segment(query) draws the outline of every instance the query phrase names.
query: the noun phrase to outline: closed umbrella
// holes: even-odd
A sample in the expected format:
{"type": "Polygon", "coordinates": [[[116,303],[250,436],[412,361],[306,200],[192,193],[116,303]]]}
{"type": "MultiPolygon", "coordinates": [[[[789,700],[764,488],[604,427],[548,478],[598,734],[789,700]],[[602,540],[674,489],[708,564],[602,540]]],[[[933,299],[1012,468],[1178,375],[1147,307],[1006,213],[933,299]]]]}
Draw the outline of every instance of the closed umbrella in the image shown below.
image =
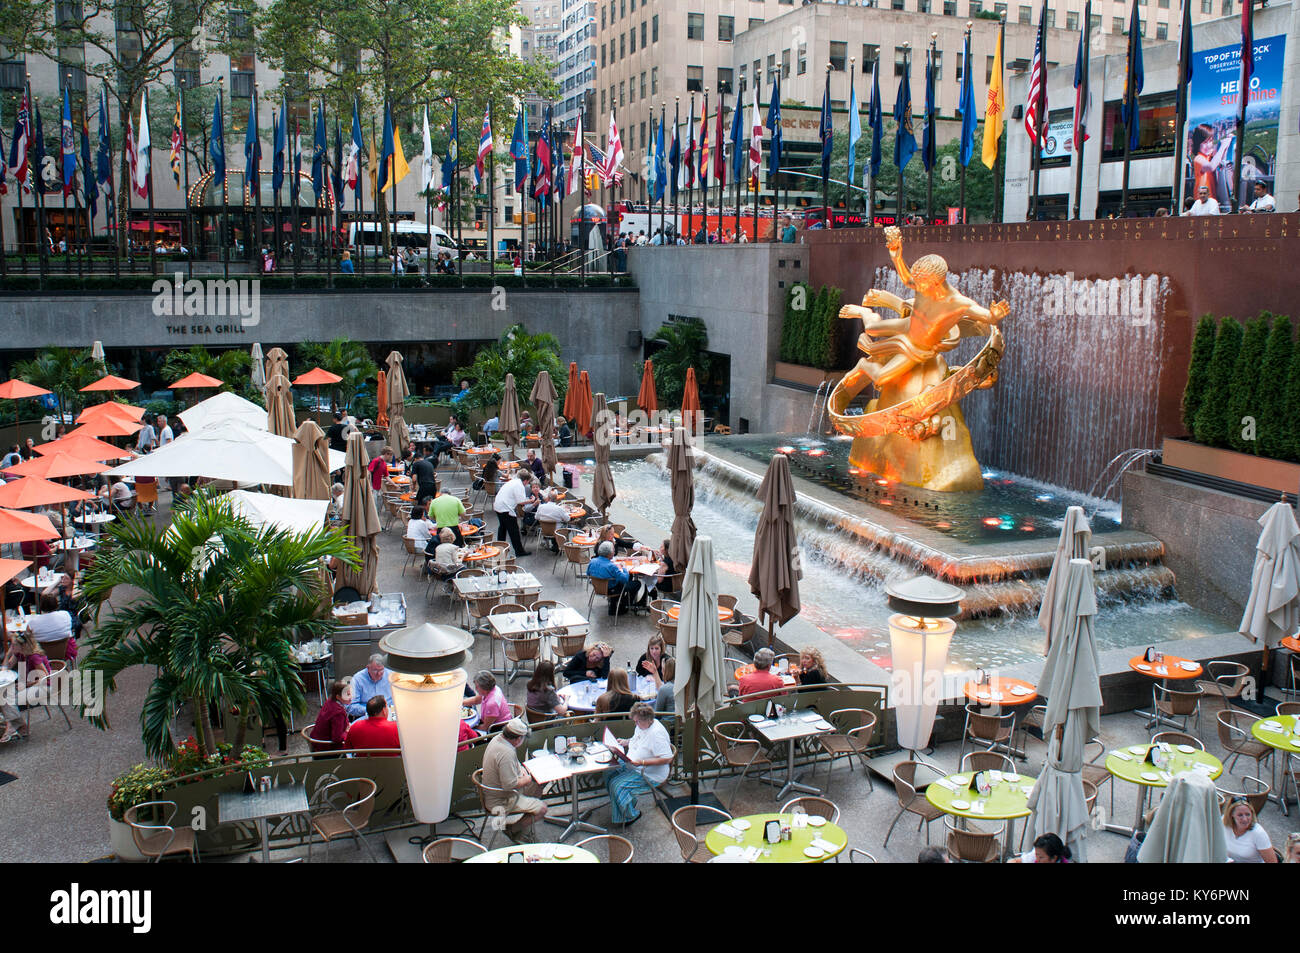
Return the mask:
{"type": "Polygon", "coordinates": [[[410,392],[404,373],[402,355],[396,350],[392,350],[386,359],[388,370],[386,388],[382,399],[386,402],[389,419],[389,443],[400,459],[410,443],[409,429],[404,419],[404,407],[405,401],[410,392]]]}
{"type": "Polygon", "coordinates": [[[593,424],[595,471],[593,476],[592,499],[594,505],[604,516],[617,495],[609,463],[610,453],[610,431],[613,415],[607,410],[605,394],[597,392],[593,400],[593,424]]]}
{"type": "Polygon", "coordinates": [[[250,349],[251,363],[251,380],[254,387],[260,391],[264,391],[266,381],[266,377],[263,351],[260,342],[255,342],[250,349]]]}
{"type": "Polygon", "coordinates": [[[712,539],[706,535],[695,539],[686,565],[678,625],[677,646],[678,671],[675,683],[675,711],[692,721],[686,762],[691,768],[691,804],[698,804],[700,738],[703,724],[711,719],[722,702],[725,685],[721,628],[718,613],[718,587],[712,539]]]}
{"type": "Polygon", "coordinates": [[[777,454],[772,457],[759,490],[762,509],[754,540],[752,561],[748,581],[752,593],[758,597],[760,621],[766,616],[770,634],[775,624],[783,625],[800,612],[799,582],[801,570],[794,520],[795,492],[786,455],[777,454]]]}
{"type": "Polygon", "coordinates": [[[389,425],[389,420],[387,399],[388,379],[385,371],[381,369],[377,373],[377,414],[376,425],[382,429],[387,429],[389,425]]]}
{"type": "Polygon", "coordinates": [[[99,366],[101,370],[106,373],[106,356],[102,341],[96,339],[92,345],[92,350],[91,354],[92,362],[99,366]]]}
{"type": "Polygon", "coordinates": [[[267,382],[267,430],[273,434],[292,439],[296,433],[297,428],[292,401],[292,390],[288,379],[280,374],[275,374],[267,382]]]}
{"type": "Polygon", "coordinates": [[[515,456],[515,449],[519,444],[521,427],[519,406],[515,380],[512,373],[507,373],[498,416],[499,432],[505,440],[510,450],[511,459],[515,456]]]}
{"type": "Polygon", "coordinates": [[[1238,631],[1263,645],[1265,668],[1269,658],[1269,649],[1275,646],[1280,638],[1295,633],[1300,624],[1300,531],[1291,507],[1284,502],[1277,502],[1259,519],[1262,529],[1257,545],[1249,597],[1238,631]]]}
{"type": "Polygon", "coordinates": [[[1138,853],[1138,863],[1228,863],[1226,829],[1223,823],[1214,782],[1200,772],[1188,772],[1174,777],[1165,794],[1138,853]]]}
{"type": "Polygon", "coordinates": [[[347,524],[347,533],[358,547],[360,560],[357,567],[342,565],[338,572],[337,588],[352,587],[365,598],[374,590],[378,565],[380,522],[369,474],[363,434],[354,432],[347,439],[347,459],[344,478],[345,489],[343,519],[347,524]]]}
{"type": "Polygon", "coordinates": [[[575,433],[584,439],[591,430],[592,394],[589,376],[587,370],[582,370],[579,375],[574,402],[574,413],[575,433]]]}
{"type": "Polygon", "coordinates": [[[265,368],[263,376],[263,388],[265,393],[265,385],[277,372],[286,378],[290,378],[288,356],[284,349],[278,346],[272,348],[267,354],[265,368]]]}
{"type": "Polygon", "coordinates": [[[683,427],[676,427],[668,451],[667,465],[669,471],[674,515],[669,542],[668,553],[676,569],[680,572],[689,557],[696,537],[696,528],[691,517],[694,499],[692,459],[687,436],[683,427]]]}
{"type": "Polygon", "coordinates": [[[188,431],[195,431],[230,421],[235,421],[250,427],[265,431],[269,421],[267,409],[232,392],[221,392],[196,404],[185,411],[180,412],[179,416],[188,431]]]}
{"type": "Polygon", "coordinates": [[[49,394],[50,391],[40,388],[18,379],[11,379],[0,384],[0,399],[14,400],[15,425],[19,442],[21,442],[21,434],[19,424],[19,413],[17,400],[31,398],[49,394]]]}
{"type": "Polygon", "coordinates": [[[653,365],[651,360],[647,359],[644,364],[643,373],[637,400],[638,405],[648,416],[656,413],[658,409],[656,388],[653,373],[653,365]]]}
{"type": "Polygon", "coordinates": [[[579,374],[576,362],[570,362],[568,371],[565,401],[563,407],[562,415],[571,422],[574,422],[576,401],[579,378],[579,374]]]}
{"type": "Polygon", "coordinates": [[[544,467],[549,479],[553,481],[558,462],[555,446],[555,405],[557,397],[549,372],[542,370],[537,376],[530,395],[530,400],[536,412],[541,436],[541,456],[544,467]]]}
{"type": "Polygon", "coordinates": [[[701,427],[701,407],[695,369],[691,366],[687,370],[681,408],[682,424],[688,428],[692,434],[699,434],[701,427]]]}
{"type": "Polygon", "coordinates": [[[331,496],[329,474],[329,440],[315,421],[306,420],[297,428],[293,450],[293,498],[301,500],[329,500],[331,496]]]}
{"type": "Polygon", "coordinates": [[[1038,624],[1047,635],[1049,651],[1053,619],[1057,610],[1058,600],[1063,588],[1064,577],[1071,559],[1088,558],[1091,545],[1091,530],[1082,506],[1069,506],[1066,513],[1037,618],[1038,624]]]}
{"type": "Polygon", "coordinates": [[[1076,861],[1086,860],[1084,840],[1088,830],[1088,816],[1082,782],[1082,772],[1085,744],[1099,733],[1101,698],[1098,657],[1093,628],[1097,608],[1092,566],[1088,559],[1074,559],[1069,561],[1049,639],[1050,646],[1040,681],[1040,691],[1048,697],[1043,732],[1048,741],[1047,760],[1029,798],[1034,836],[1054,832],[1070,849],[1076,861]]]}

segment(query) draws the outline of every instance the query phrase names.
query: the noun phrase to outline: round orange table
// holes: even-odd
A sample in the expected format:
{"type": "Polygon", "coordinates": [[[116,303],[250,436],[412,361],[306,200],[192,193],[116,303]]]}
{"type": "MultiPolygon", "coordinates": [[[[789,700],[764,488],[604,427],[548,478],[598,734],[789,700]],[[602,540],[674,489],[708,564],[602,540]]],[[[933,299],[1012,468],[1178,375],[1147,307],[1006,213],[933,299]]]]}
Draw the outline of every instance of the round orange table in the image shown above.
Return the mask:
{"type": "Polygon", "coordinates": [[[464,452],[473,455],[489,455],[498,451],[495,447],[472,447],[464,450],[464,452]]]}
{"type": "Polygon", "coordinates": [[[577,507],[567,509],[570,520],[576,520],[581,519],[587,515],[587,512],[584,508],[577,507]]]}
{"type": "Polygon", "coordinates": [[[1157,663],[1148,663],[1143,656],[1132,657],[1128,663],[1133,670],[1149,677],[1170,680],[1185,680],[1197,678],[1202,674],[1203,669],[1201,665],[1190,660],[1170,655],[1164,655],[1162,661],[1157,663]],[[1188,663],[1195,667],[1190,669],[1184,668],[1182,663],[1188,663]]]}
{"type": "Polygon", "coordinates": [[[413,493],[409,492],[404,493],[399,496],[399,499],[403,501],[408,501],[408,502],[413,500],[413,493]]]}
{"type": "Polygon", "coordinates": [[[1026,704],[1037,698],[1036,686],[1024,680],[999,676],[991,676],[988,685],[981,685],[973,680],[965,683],[964,694],[969,701],[977,705],[1012,707],[1026,704]]]}
{"type": "MultiPolygon", "coordinates": [[[[786,685],[797,684],[799,680],[798,673],[793,672],[783,673],[776,671],[774,667],[771,671],[779,676],[786,685]]],[[[734,675],[736,681],[757,671],[756,666],[751,663],[736,669],[734,675]]]]}
{"type": "Polygon", "coordinates": [[[598,541],[598,536],[588,535],[576,535],[570,538],[569,542],[576,545],[585,546],[593,545],[598,541]]]}
{"type": "MultiPolygon", "coordinates": [[[[720,622],[728,622],[733,618],[734,614],[733,610],[723,606],[718,606],[718,616],[720,622]]],[[[677,621],[680,615],[680,605],[675,605],[668,608],[667,614],[670,619],[677,621]]]]}
{"type": "Polygon", "coordinates": [[[499,557],[504,550],[502,547],[488,546],[476,552],[468,554],[464,556],[464,562],[470,562],[480,561],[499,557]]]}
{"type": "Polygon", "coordinates": [[[402,486],[409,485],[411,481],[409,477],[395,476],[397,477],[389,477],[390,481],[395,485],[402,486]]]}
{"type": "Polygon", "coordinates": [[[1300,638],[1293,636],[1289,636],[1281,639],[1279,644],[1293,652],[1300,653],[1300,638]]]}
{"type": "Polygon", "coordinates": [[[459,527],[462,537],[466,537],[476,535],[483,532],[484,528],[471,523],[460,523],[459,527]]]}

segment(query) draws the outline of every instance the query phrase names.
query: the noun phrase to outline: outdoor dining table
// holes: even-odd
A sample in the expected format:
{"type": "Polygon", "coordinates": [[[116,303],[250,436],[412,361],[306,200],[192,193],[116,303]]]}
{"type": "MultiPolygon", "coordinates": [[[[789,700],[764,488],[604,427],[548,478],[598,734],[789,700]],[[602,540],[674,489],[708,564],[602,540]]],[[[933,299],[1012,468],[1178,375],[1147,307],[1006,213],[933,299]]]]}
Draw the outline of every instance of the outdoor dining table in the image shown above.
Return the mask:
{"type": "Polygon", "coordinates": [[[110,513],[98,512],[100,513],[91,513],[80,516],[74,517],[74,522],[87,526],[92,527],[96,535],[100,533],[103,525],[115,521],[116,517],[110,513]]]}
{"type": "MultiPolygon", "coordinates": [[[[754,674],[757,670],[756,666],[752,663],[748,663],[737,668],[733,674],[736,681],[748,675],[754,674]]],[[[785,686],[793,686],[798,684],[798,678],[788,672],[776,672],[785,686]]]]}
{"type": "Polygon", "coordinates": [[[847,847],[847,834],[841,827],[816,815],[805,815],[808,825],[795,828],[792,814],[764,813],[734,818],[716,825],[706,834],[705,845],[714,856],[739,852],[751,863],[820,863],[843,852],[847,847]],[[780,821],[782,825],[791,827],[791,840],[768,844],[765,838],[765,825],[772,820],[780,821]]]}
{"type": "Polygon", "coordinates": [[[1282,646],[1295,653],[1300,654],[1300,639],[1295,636],[1288,636],[1282,638],[1279,643],[1282,646]]]}
{"type": "Polygon", "coordinates": [[[509,862],[511,854],[522,854],[525,863],[544,862],[590,864],[600,863],[598,857],[584,848],[558,844],[543,843],[498,848],[469,857],[463,862],[484,864],[509,862]]]}
{"type": "Polygon", "coordinates": [[[495,546],[487,545],[477,549],[466,553],[462,560],[467,563],[472,563],[495,559],[503,554],[504,550],[504,546],[495,546]]]}
{"type": "Polygon", "coordinates": [[[791,710],[774,719],[760,714],[751,714],[747,720],[749,730],[769,748],[784,742],[787,746],[787,761],[785,778],[779,778],[771,772],[761,776],[758,780],[780,787],[776,797],[783,800],[791,789],[820,796],[821,788],[801,783],[795,769],[795,745],[798,740],[834,732],[834,726],[823,718],[815,709],[791,710]]]}
{"type": "Polygon", "coordinates": [[[1114,824],[1107,824],[1107,830],[1130,836],[1141,827],[1145,807],[1153,788],[1166,788],[1175,776],[1194,771],[1204,772],[1211,780],[1217,779],[1223,772],[1222,762],[1214,756],[1191,745],[1164,745],[1169,760],[1162,769],[1145,760],[1153,744],[1145,743],[1130,746],[1109,752],[1105,761],[1106,770],[1115,778],[1135,784],[1140,787],[1133,826],[1129,828],[1114,824]]]}
{"type": "Polygon", "coordinates": [[[1014,707],[1027,704],[1037,698],[1037,691],[1034,685],[1024,680],[1001,676],[992,676],[984,685],[974,680],[966,682],[963,689],[966,698],[972,703],[984,706],[1014,707]]]}
{"type": "Polygon", "coordinates": [[[453,580],[453,586],[459,596],[466,597],[485,597],[493,595],[524,595],[542,591],[542,585],[535,575],[527,571],[516,571],[506,575],[504,582],[499,581],[496,573],[489,573],[482,576],[468,576],[458,577],[453,580]]]}
{"type": "Polygon", "coordinates": [[[65,560],[69,568],[74,572],[79,571],[80,567],[79,563],[81,553],[97,546],[97,540],[92,537],[79,536],[74,539],[63,538],[52,544],[52,549],[65,553],[65,560]]]}
{"type": "MultiPolygon", "coordinates": [[[[724,606],[718,605],[718,612],[719,621],[725,623],[730,621],[734,615],[734,610],[724,606]]],[[[676,604],[668,607],[666,611],[667,617],[675,622],[679,620],[680,614],[680,604],[676,604]]]]}
{"type": "Polygon", "coordinates": [[[272,817],[282,817],[309,813],[310,808],[305,785],[293,785],[246,793],[241,791],[225,792],[218,794],[218,815],[220,824],[255,821],[260,833],[263,863],[270,863],[267,820],[272,817]]]}
{"type": "MultiPolygon", "coordinates": [[[[1259,719],[1251,725],[1251,734],[1255,739],[1276,751],[1285,753],[1293,757],[1300,758],[1300,716],[1292,715],[1275,715],[1259,719]]],[[[1289,815],[1285,791],[1285,780],[1288,775],[1284,768],[1283,790],[1279,792],[1277,786],[1277,768],[1278,756],[1273,756],[1271,768],[1271,788],[1270,799],[1276,799],[1285,815],[1289,815]]]]}
{"type": "Polygon", "coordinates": [[[986,773],[991,785],[988,795],[969,790],[975,773],[969,771],[946,776],[927,785],[925,794],[928,802],[944,813],[965,820],[978,819],[1004,821],[1007,826],[1004,838],[1003,857],[1009,856],[1014,838],[1015,820],[1031,815],[1028,800],[1037,778],[993,770],[986,773]]]}
{"type": "Polygon", "coordinates": [[[585,775],[602,774],[614,765],[613,755],[602,744],[588,744],[586,753],[576,758],[543,750],[536,752],[524,764],[539,785],[568,780],[571,793],[571,809],[568,815],[556,817],[546,816],[544,822],[565,827],[557,840],[562,841],[578,830],[599,834],[609,833],[606,829],[592,823],[586,819],[596,808],[583,812],[580,807],[579,798],[580,778],[585,775]]]}
{"type": "Polygon", "coordinates": [[[587,511],[585,508],[577,506],[569,506],[565,508],[570,521],[574,521],[582,519],[587,515],[587,511]]]}
{"type": "MultiPolygon", "coordinates": [[[[1184,681],[1197,678],[1202,674],[1203,668],[1199,663],[1181,657],[1161,654],[1156,662],[1147,662],[1144,656],[1137,656],[1129,659],[1129,665],[1132,670],[1150,678],[1159,679],[1167,688],[1170,681],[1184,681]]],[[[1177,723],[1161,716],[1158,711],[1147,711],[1137,710],[1133,714],[1146,718],[1148,729],[1163,722],[1173,727],[1179,727],[1177,723]]]]}
{"type": "MultiPolygon", "coordinates": [[[[594,712],[597,700],[607,689],[607,679],[577,681],[558,690],[557,695],[571,712],[589,713],[594,712]]],[[[629,686],[634,694],[640,699],[646,701],[654,701],[657,691],[654,680],[648,676],[630,676],[629,686]]]]}
{"type": "Polygon", "coordinates": [[[39,588],[43,589],[59,585],[69,577],[64,573],[51,573],[43,577],[36,574],[21,579],[20,583],[23,587],[35,590],[39,588]]]}
{"type": "MultiPolygon", "coordinates": [[[[495,642],[497,638],[513,638],[534,633],[543,639],[561,630],[588,625],[588,620],[577,610],[567,606],[548,607],[546,622],[542,622],[538,612],[534,610],[488,615],[488,621],[494,635],[490,648],[490,666],[495,656],[495,642]]],[[[506,670],[490,670],[504,674],[506,670]]]]}

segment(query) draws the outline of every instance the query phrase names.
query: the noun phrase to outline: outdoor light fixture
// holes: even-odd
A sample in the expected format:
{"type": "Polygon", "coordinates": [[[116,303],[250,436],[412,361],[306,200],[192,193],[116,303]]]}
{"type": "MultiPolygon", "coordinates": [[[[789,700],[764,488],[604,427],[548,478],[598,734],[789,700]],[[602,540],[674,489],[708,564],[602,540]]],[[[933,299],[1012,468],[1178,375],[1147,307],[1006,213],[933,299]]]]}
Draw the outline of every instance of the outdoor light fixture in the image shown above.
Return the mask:
{"type": "Polygon", "coordinates": [[[427,623],[412,629],[404,628],[383,637],[378,646],[386,655],[409,796],[416,821],[431,825],[447,819],[450,809],[463,690],[468,675],[463,666],[471,660],[469,649],[474,638],[465,631],[449,626],[427,623]]]}
{"type": "Polygon", "coordinates": [[[905,582],[886,587],[888,605],[896,611],[889,619],[892,671],[891,688],[893,692],[899,745],[903,748],[915,752],[928,747],[938,705],[942,695],[942,678],[956,626],[951,617],[957,614],[965,591],[929,577],[916,577],[905,582]]]}

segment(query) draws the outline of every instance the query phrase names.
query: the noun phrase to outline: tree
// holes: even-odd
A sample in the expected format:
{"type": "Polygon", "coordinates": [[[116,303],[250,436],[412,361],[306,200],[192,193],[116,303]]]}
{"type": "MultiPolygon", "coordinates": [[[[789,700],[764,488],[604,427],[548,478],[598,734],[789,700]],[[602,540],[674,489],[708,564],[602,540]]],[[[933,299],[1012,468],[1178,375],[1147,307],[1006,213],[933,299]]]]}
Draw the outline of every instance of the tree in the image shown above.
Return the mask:
{"type": "Polygon", "coordinates": [[[1286,389],[1294,350],[1291,319],[1286,316],[1277,316],[1273,323],[1265,350],[1255,394],[1256,413],[1258,421],[1258,454],[1276,459],[1290,458],[1289,435],[1291,429],[1287,414],[1286,389]]]}
{"type": "Polygon", "coordinates": [[[1233,449],[1245,453],[1258,453],[1258,410],[1256,402],[1257,385],[1269,334],[1269,317],[1262,314],[1247,324],[1241,347],[1234,363],[1227,401],[1227,417],[1229,424],[1227,430],[1228,445],[1233,449]]]}
{"type": "MultiPolygon", "coordinates": [[[[300,710],[306,701],[292,650],[294,638],[324,638],[335,625],[323,606],[321,561],[332,556],[355,565],[358,550],[336,529],[296,535],[269,527],[256,528],[233,513],[228,499],[200,491],[188,507],[174,511],[170,529],[137,519],[120,520],[105,531],[112,545],[104,548],[82,578],[85,594],[103,615],[105,598],[119,584],[136,590],[134,597],[98,624],[80,667],[102,673],[109,692],[116,691],[116,677],[133,666],[155,667],[157,672],[146,693],[140,716],[141,738],[150,757],[161,758],[176,750],[170,723],[184,703],[193,706],[198,744],[206,756],[217,752],[208,706],[210,702],[237,705],[241,724],[233,748],[240,751],[248,717],[300,710]]],[[[98,728],[110,728],[107,714],[90,719],[98,728]]]]}
{"type": "Polygon", "coordinates": [[[302,363],[319,367],[344,379],[334,387],[334,401],[338,408],[346,412],[352,405],[354,398],[374,382],[379,369],[364,343],[344,338],[336,338],[325,344],[313,342],[297,345],[297,356],[302,363]]]}
{"type": "Polygon", "coordinates": [[[819,323],[814,341],[813,366],[825,370],[832,370],[837,363],[837,347],[839,319],[838,315],[842,293],[841,289],[832,286],[822,289],[825,297],[819,323]]]}
{"type": "Polygon", "coordinates": [[[783,323],[780,352],[781,360],[790,363],[799,363],[796,343],[799,339],[799,328],[805,317],[811,304],[812,293],[807,282],[797,282],[790,287],[787,297],[785,316],[783,323]]]}
{"type": "Polygon", "coordinates": [[[687,370],[691,367],[695,367],[697,379],[708,376],[712,368],[712,359],[708,352],[708,334],[703,322],[697,319],[669,321],[654,332],[650,339],[663,342],[664,346],[651,354],[656,388],[661,404],[666,407],[680,406],[684,392],[687,370]]]}
{"type": "Polygon", "coordinates": [[[1198,409],[1196,420],[1195,437],[1198,442],[1215,447],[1227,447],[1231,428],[1241,426],[1230,418],[1229,400],[1236,360],[1241,348],[1243,337],[1243,326],[1231,317],[1222,319],[1216,336],[1215,347],[1211,362],[1208,386],[1198,409]]]}
{"type": "Polygon", "coordinates": [[[822,286],[814,297],[812,306],[803,324],[798,342],[799,363],[810,367],[815,365],[817,347],[816,342],[818,331],[823,323],[827,300],[827,287],[822,286]]]}
{"type": "Polygon", "coordinates": [[[51,392],[57,398],[59,415],[71,413],[85,402],[79,392],[81,388],[90,384],[102,376],[101,366],[92,359],[90,349],[52,347],[41,351],[32,359],[17,363],[14,367],[14,376],[51,392]]]}
{"type": "Polygon", "coordinates": [[[1207,314],[1203,316],[1198,324],[1193,341],[1187,381],[1184,391],[1182,405],[1182,422],[1188,434],[1193,434],[1195,427],[1195,418],[1208,385],[1209,371],[1213,355],[1217,323],[1212,315],[1207,314]]]}
{"type": "Polygon", "coordinates": [[[203,374],[223,381],[219,390],[233,392],[247,399],[261,402],[263,396],[253,385],[251,377],[251,356],[249,352],[239,349],[230,349],[214,354],[200,344],[185,350],[172,350],[162,364],[161,372],[168,384],[194,373],[203,374]]]}
{"type": "Polygon", "coordinates": [[[551,334],[530,335],[521,323],[507,329],[497,342],[477,352],[471,365],[457,369],[456,378],[467,378],[473,382],[468,393],[459,403],[464,408],[482,410],[489,407],[498,407],[503,397],[506,375],[513,373],[521,405],[528,401],[537,377],[544,370],[548,372],[557,391],[557,412],[563,404],[568,379],[562,369],[559,353],[559,341],[551,334]]]}

